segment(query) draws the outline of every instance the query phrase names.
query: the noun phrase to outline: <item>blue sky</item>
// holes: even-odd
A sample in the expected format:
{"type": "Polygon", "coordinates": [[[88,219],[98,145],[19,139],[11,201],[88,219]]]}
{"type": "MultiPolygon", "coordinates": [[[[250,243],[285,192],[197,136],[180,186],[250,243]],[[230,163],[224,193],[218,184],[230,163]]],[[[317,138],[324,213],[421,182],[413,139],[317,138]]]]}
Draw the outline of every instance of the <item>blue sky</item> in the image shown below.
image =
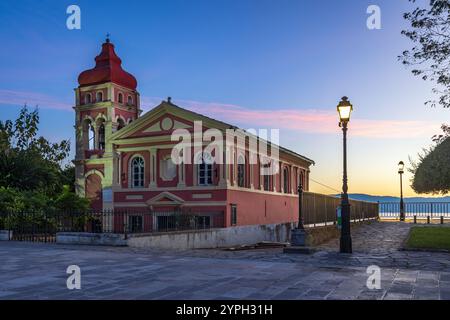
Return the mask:
{"type": "MultiPolygon", "coordinates": [[[[431,85],[415,77],[397,61],[397,56],[412,45],[400,33],[405,24],[401,14],[413,7],[407,0],[366,0],[318,1],[309,0],[277,1],[251,0],[177,1],[1,1],[0,6],[0,36],[4,45],[0,53],[0,119],[15,118],[20,105],[27,101],[30,105],[38,103],[41,110],[41,133],[51,139],[73,138],[73,94],[79,72],[91,68],[108,31],[125,69],[135,75],[146,111],[156,101],[170,95],[176,103],[247,128],[271,127],[280,128],[281,144],[316,160],[317,165],[312,169],[312,178],[336,189],[340,189],[341,159],[341,139],[334,108],[342,95],[349,95],[355,109],[350,127],[349,155],[350,191],[396,196],[398,187],[396,164],[431,144],[430,136],[439,132],[440,124],[450,120],[449,110],[427,108],[423,103],[432,96],[431,85]],[[67,30],[66,25],[66,9],[72,3],[81,7],[81,30],[67,30]],[[369,30],[366,26],[367,8],[371,3],[381,7],[381,30],[369,30]]],[[[328,193],[335,192],[313,183],[313,190],[328,193]]],[[[407,195],[414,194],[408,187],[407,195]]]]}

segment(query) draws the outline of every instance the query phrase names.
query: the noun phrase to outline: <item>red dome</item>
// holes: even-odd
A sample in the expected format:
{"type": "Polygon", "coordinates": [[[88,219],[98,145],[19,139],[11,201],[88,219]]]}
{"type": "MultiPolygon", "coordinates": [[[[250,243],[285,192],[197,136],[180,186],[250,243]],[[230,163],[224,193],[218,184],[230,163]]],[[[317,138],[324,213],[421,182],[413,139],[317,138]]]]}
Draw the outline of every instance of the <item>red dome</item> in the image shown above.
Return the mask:
{"type": "Polygon", "coordinates": [[[137,82],[134,76],[122,69],[121,64],[121,59],[116,54],[114,50],[114,45],[108,41],[102,44],[102,52],[95,58],[96,66],[92,69],[84,71],[79,75],[78,80],[80,86],[86,86],[109,82],[112,82],[130,89],[135,90],[137,86],[137,82]]]}

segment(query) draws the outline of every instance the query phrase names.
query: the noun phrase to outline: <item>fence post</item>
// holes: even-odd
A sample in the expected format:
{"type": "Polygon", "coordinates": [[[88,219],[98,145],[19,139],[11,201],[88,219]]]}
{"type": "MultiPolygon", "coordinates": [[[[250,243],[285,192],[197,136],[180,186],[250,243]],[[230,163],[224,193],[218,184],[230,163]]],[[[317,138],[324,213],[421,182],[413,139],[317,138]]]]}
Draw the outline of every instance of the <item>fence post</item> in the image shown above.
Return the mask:
{"type": "Polygon", "coordinates": [[[128,220],[128,216],[127,212],[124,212],[122,218],[123,223],[124,237],[125,241],[127,238],[127,234],[128,222],[127,224],[128,220]]]}
{"type": "Polygon", "coordinates": [[[427,219],[427,224],[430,224],[430,217],[428,214],[427,219]]]}
{"type": "Polygon", "coordinates": [[[442,216],[441,215],[440,220],[441,224],[444,224],[444,217],[442,216]]]}
{"type": "Polygon", "coordinates": [[[46,212],[44,215],[44,241],[46,244],[47,240],[47,221],[48,217],[46,212]]]}
{"type": "Polygon", "coordinates": [[[418,216],[414,215],[414,224],[418,223],[417,222],[417,217],[418,216]]]}
{"type": "Polygon", "coordinates": [[[10,224],[8,228],[4,228],[8,230],[8,239],[9,241],[12,240],[11,237],[12,230],[10,229],[12,229],[12,225],[11,224],[12,218],[10,218],[11,213],[9,211],[7,214],[8,219],[7,220],[9,223],[10,224]]]}
{"type": "Polygon", "coordinates": [[[313,199],[313,203],[314,221],[313,226],[316,227],[317,212],[316,211],[316,196],[314,193],[313,199]]]}

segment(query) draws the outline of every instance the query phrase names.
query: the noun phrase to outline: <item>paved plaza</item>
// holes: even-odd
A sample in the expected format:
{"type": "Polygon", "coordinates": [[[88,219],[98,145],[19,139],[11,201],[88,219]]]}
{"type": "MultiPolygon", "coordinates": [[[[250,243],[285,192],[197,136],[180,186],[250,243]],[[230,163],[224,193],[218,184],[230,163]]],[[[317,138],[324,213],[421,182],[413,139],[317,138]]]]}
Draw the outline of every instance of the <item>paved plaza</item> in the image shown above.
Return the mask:
{"type": "Polygon", "coordinates": [[[354,255],[344,255],[337,253],[338,241],[334,240],[320,246],[317,252],[311,255],[284,254],[281,249],[265,249],[242,251],[207,250],[177,251],[148,250],[127,248],[80,246],[4,241],[0,243],[0,299],[446,299],[450,299],[450,254],[442,253],[399,251],[412,224],[388,222],[378,222],[355,227],[353,231],[354,255]],[[68,290],[66,286],[67,277],[66,270],[69,265],[78,265],[81,269],[81,290],[68,290]],[[371,290],[367,288],[367,266],[376,265],[381,268],[381,290],[371,290]]]}

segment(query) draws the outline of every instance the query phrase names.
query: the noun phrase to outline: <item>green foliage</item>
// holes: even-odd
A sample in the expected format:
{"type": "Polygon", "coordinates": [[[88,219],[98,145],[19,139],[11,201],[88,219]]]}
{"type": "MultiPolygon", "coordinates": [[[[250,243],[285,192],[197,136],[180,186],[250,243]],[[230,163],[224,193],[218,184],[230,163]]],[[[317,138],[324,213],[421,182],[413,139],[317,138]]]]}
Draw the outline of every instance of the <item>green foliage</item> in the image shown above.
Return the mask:
{"type": "Polygon", "coordinates": [[[15,230],[21,230],[21,232],[25,232],[30,231],[38,232],[41,230],[48,232],[52,232],[52,229],[56,231],[58,225],[57,220],[54,216],[45,214],[41,212],[35,213],[21,213],[10,213],[7,215],[0,217],[0,229],[15,230]]]}
{"type": "MultiPolygon", "coordinates": [[[[450,108],[450,74],[449,70],[450,62],[450,0],[430,0],[429,5],[422,8],[417,6],[413,11],[404,14],[404,18],[410,23],[410,30],[404,30],[401,32],[415,44],[412,48],[403,52],[399,59],[407,66],[413,67],[412,72],[415,76],[420,76],[423,80],[427,80],[436,83],[437,87],[433,89],[433,93],[439,95],[438,101],[432,100],[425,102],[435,107],[437,103],[445,108],[450,108]]],[[[415,4],[415,0],[409,0],[415,4]]]]}
{"type": "Polygon", "coordinates": [[[438,135],[434,135],[432,138],[433,141],[439,144],[440,143],[444,141],[447,137],[450,137],[450,126],[443,124],[441,127],[443,134],[438,135]]]}
{"type": "Polygon", "coordinates": [[[69,186],[64,186],[60,194],[53,197],[50,197],[38,191],[20,191],[16,189],[0,187],[0,212],[47,212],[45,213],[54,212],[86,212],[89,207],[89,200],[82,198],[71,192],[69,186]]]}
{"type": "Polygon", "coordinates": [[[71,192],[75,192],[75,167],[72,165],[67,165],[62,171],[62,179],[63,183],[65,186],[69,186],[71,192]]]}
{"type": "Polygon", "coordinates": [[[23,191],[39,191],[48,195],[53,195],[59,193],[64,183],[64,177],[60,165],[63,160],[69,155],[70,148],[70,144],[68,140],[64,140],[59,143],[51,143],[43,137],[37,137],[39,120],[38,109],[30,112],[25,105],[21,110],[19,116],[14,122],[10,120],[4,122],[0,121],[0,186],[8,188],[13,188],[23,191]]]}
{"type": "Polygon", "coordinates": [[[76,212],[78,213],[87,211],[89,207],[89,200],[85,198],[81,198],[70,190],[69,186],[65,185],[63,189],[62,194],[58,195],[54,201],[53,206],[56,210],[65,212],[70,211],[76,212]]]}
{"type": "MultiPolygon", "coordinates": [[[[4,122],[0,121],[0,213],[5,212],[32,212],[36,215],[30,215],[30,219],[38,219],[35,223],[46,223],[50,221],[41,221],[38,214],[66,211],[85,212],[89,206],[89,200],[79,197],[74,193],[75,171],[73,166],[67,166],[61,169],[61,162],[69,156],[70,146],[69,140],[64,140],[58,143],[51,143],[43,137],[38,137],[39,114],[37,109],[30,111],[25,105],[21,110],[18,118],[14,121],[8,120],[4,122]]],[[[17,222],[18,217],[10,216],[10,221],[1,220],[0,223],[12,225],[17,222]]]]}
{"type": "Polygon", "coordinates": [[[418,193],[447,194],[450,190],[450,137],[448,137],[434,147],[431,148],[425,151],[423,155],[419,155],[419,159],[418,163],[412,162],[413,166],[411,171],[414,175],[412,186],[413,190],[418,193]]]}
{"type": "Polygon", "coordinates": [[[8,188],[0,187],[0,212],[11,212],[26,211],[41,212],[48,209],[49,205],[51,201],[46,195],[39,192],[33,191],[19,191],[12,188],[8,188]]]}

